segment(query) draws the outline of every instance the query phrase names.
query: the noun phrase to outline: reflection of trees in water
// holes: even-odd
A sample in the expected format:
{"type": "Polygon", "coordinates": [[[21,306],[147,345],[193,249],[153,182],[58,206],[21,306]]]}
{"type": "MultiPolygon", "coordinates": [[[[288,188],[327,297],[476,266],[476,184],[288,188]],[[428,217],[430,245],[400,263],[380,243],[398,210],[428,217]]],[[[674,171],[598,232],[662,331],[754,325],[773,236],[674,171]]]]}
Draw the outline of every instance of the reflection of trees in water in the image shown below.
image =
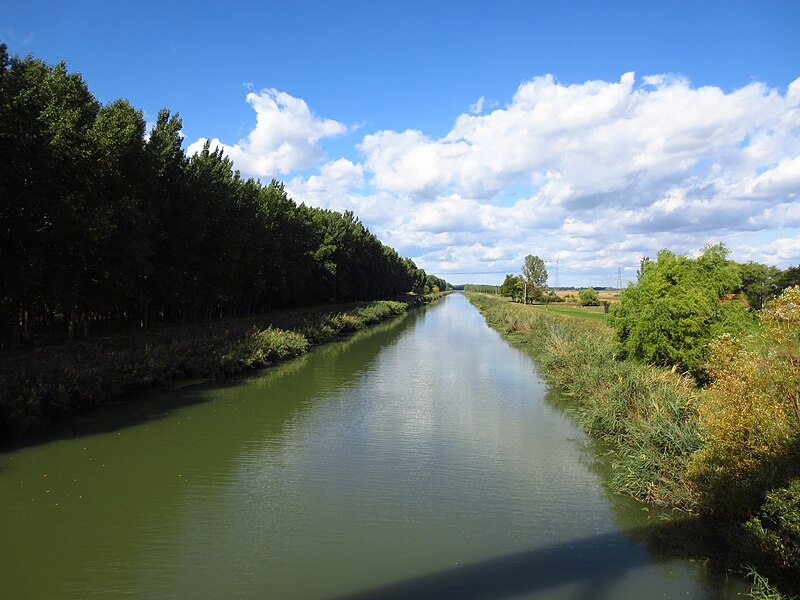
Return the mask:
{"type": "MultiPolygon", "coordinates": [[[[125,396],[116,404],[99,407],[91,411],[66,418],[45,431],[8,441],[0,447],[0,453],[43,444],[61,439],[69,439],[116,431],[162,419],[180,408],[211,401],[219,394],[226,394],[242,385],[262,387],[301,371],[312,360],[334,360],[357,344],[369,340],[373,342],[358,354],[365,361],[373,359],[381,349],[392,342],[400,327],[404,329],[412,326],[427,308],[423,307],[361,330],[348,337],[316,347],[311,352],[288,361],[275,364],[258,371],[231,376],[223,380],[210,381],[206,379],[184,380],[162,388],[125,396]]],[[[346,372],[341,372],[342,377],[346,378],[346,372]]]]}

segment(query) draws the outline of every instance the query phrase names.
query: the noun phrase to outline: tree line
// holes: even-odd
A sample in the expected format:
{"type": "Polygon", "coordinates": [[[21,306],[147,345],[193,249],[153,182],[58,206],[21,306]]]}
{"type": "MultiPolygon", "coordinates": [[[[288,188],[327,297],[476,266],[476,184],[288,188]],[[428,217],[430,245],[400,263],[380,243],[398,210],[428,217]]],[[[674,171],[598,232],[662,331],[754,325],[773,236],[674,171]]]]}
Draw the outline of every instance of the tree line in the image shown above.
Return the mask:
{"type": "Polygon", "coordinates": [[[382,298],[411,291],[419,293],[448,287],[447,282],[429,274],[379,241],[352,212],[339,213],[295,203],[277,180],[268,185],[242,177],[220,150],[207,146],[191,157],[183,151],[180,115],[164,108],[149,133],[142,112],[123,99],[103,105],[93,95],[79,73],[69,73],[64,62],[53,66],[32,57],[9,57],[6,45],[0,45],[0,348],[45,341],[84,338],[90,334],[248,314],[286,307],[382,298]]]}

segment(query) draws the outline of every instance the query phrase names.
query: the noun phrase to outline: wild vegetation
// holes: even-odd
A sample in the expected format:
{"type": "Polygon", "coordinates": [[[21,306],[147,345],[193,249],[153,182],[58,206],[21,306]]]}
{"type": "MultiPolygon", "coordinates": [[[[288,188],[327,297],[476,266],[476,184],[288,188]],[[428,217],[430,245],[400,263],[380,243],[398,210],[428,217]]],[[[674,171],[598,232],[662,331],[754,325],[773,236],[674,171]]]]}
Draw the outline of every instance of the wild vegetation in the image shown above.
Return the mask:
{"type": "Polygon", "coordinates": [[[655,365],[675,367],[689,372],[700,381],[707,381],[706,363],[709,341],[724,333],[740,335],[754,329],[755,321],[744,304],[731,295],[742,287],[739,266],[727,259],[727,250],[721,245],[707,247],[699,257],[678,256],[667,250],[662,250],[655,261],[645,259],[642,263],[637,283],[628,287],[620,294],[620,302],[612,307],[609,320],[617,332],[621,350],[626,356],[655,365]]]}
{"type": "Polygon", "coordinates": [[[0,438],[16,436],[40,427],[59,417],[116,400],[123,394],[189,378],[215,378],[265,366],[303,354],[312,346],[330,341],[405,312],[408,307],[427,303],[438,296],[431,294],[426,296],[408,295],[396,300],[349,304],[336,307],[298,309],[274,312],[266,315],[167,328],[133,334],[34,349],[6,355],[0,366],[0,438]]]}
{"type": "Polygon", "coordinates": [[[182,119],[165,108],[148,133],[143,114],[124,99],[101,105],[78,73],[69,73],[64,63],[52,66],[34,58],[9,57],[6,46],[0,45],[0,340],[0,349],[18,348],[162,326],[253,314],[282,308],[385,298],[410,291],[425,293],[435,287],[445,291],[447,282],[429,275],[379,241],[351,212],[340,213],[296,204],[276,180],[267,185],[241,177],[221,151],[207,145],[198,153],[188,157],[182,148],[182,119]]]}
{"type": "Polygon", "coordinates": [[[612,308],[610,327],[596,321],[528,308],[500,298],[471,294],[469,299],[485,313],[488,322],[516,343],[534,353],[550,381],[571,397],[571,412],[588,433],[606,441],[612,468],[611,488],[646,502],[683,511],[714,531],[728,562],[756,567],[754,592],[766,598],[771,588],[763,574],[778,579],[780,586],[796,593],[800,587],[800,385],[800,287],[770,288],[762,310],[755,313],[737,293],[742,291],[748,266],[729,262],[724,246],[711,246],[695,259],[661,251],[656,261],[644,261],[636,284],[629,285],[612,308]]]}
{"type": "Polygon", "coordinates": [[[697,404],[698,391],[690,379],[657,368],[628,361],[615,360],[614,331],[602,322],[528,308],[501,298],[470,294],[468,299],[482,311],[489,325],[505,334],[516,344],[535,354],[549,381],[571,397],[571,412],[590,434],[609,442],[613,489],[647,502],[662,506],[677,506],[688,512],[695,510],[697,504],[688,484],[688,466],[691,455],[699,446],[697,404]]]}

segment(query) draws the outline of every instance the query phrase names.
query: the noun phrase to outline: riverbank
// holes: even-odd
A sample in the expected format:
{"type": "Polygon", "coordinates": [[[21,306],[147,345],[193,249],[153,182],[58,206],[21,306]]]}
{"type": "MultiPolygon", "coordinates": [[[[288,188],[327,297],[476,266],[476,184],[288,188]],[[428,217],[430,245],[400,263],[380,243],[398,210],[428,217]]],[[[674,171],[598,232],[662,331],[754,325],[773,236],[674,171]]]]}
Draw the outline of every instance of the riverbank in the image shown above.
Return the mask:
{"type": "MultiPolygon", "coordinates": [[[[608,485],[614,492],[624,494],[646,503],[677,512],[703,530],[717,547],[715,560],[735,568],[744,563],[772,570],[774,557],[763,555],[756,541],[743,535],[742,523],[709,515],[701,504],[690,467],[691,458],[703,445],[700,427],[700,409],[704,395],[691,378],[665,369],[618,359],[615,355],[614,330],[599,322],[545,312],[484,295],[467,294],[468,298],[482,313],[490,326],[498,330],[515,345],[535,356],[548,382],[563,391],[571,401],[568,410],[587,433],[603,441],[611,469],[608,485]]],[[[796,592],[796,576],[784,570],[781,574],[791,591],[796,592]]],[[[761,585],[764,579],[754,576],[761,585]]]]}
{"type": "Polygon", "coordinates": [[[406,295],[393,300],[281,311],[254,317],[206,323],[48,347],[0,355],[0,435],[7,439],[43,428],[62,417],[116,401],[126,394],[192,378],[219,378],[300,356],[314,346],[335,340],[369,326],[402,314],[411,308],[427,304],[446,294],[406,295]]]}
{"type": "Polygon", "coordinates": [[[614,359],[613,330],[598,321],[551,313],[483,295],[468,294],[468,298],[482,313],[490,326],[498,330],[517,346],[533,354],[541,366],[548,381],[571,398],[570,412],[590,435],[608,442],[612,474],[609,484],[614,491],[653,505],[694,513],[697,507],[687,473],[689,457],[699,447],[697,403],[699,393],[690,379],[656,368],[614,359]]]}

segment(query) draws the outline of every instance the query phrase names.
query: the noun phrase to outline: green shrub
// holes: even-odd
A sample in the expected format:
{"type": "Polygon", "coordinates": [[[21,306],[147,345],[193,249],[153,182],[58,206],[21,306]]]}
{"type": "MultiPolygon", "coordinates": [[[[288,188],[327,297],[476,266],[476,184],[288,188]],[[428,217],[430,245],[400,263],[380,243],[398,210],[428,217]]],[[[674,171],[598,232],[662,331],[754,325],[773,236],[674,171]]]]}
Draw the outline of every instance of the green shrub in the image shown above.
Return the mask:
{"type": "Polygon", "coordinates": [[[795,479],[786,487],[768,492],[758,515],[750,519],[745,525],[745,529],[765,555],[770,558],[771,566],[789,574],[800,572],[800,479],[795,479]]]}
{"type": "Polygon", "coordinates": [[[579,291],[579,301],[580,305],[585,306],[600,306],[600,300],[598,295],[596,291],[592,288],[587,288],[579,291]]]}
{"type": "Polygon", "coordinates": [[[753,321],[744,306],[738,301],[725,302],[723,297],[737,288],[741,282],[738,266],[727,260],[728,251],[722,245],[707,247],[702,255],[696,259],[676,255],[666,250],[659,252],[657,261],[643,260],[637,284],[631,284],[620,294],[620,302],[611,307],[609,323],[615,328],[621,349],[625,354],[638,360],[656,365],[675,367],[689,372],[703,383],[708,379],[705,367],[708,343],[715,337],[726,332],[737,333],[752,327],[753,321]]]}

